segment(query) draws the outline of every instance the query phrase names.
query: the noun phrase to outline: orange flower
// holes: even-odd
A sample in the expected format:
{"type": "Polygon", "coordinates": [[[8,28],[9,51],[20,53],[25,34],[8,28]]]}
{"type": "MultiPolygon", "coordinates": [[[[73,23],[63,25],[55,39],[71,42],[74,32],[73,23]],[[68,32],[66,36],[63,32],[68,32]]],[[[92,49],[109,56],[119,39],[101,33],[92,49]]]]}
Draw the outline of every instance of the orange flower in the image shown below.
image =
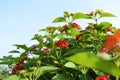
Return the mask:
{"type": "Polygon", "coordinates": [[[120,29],[118,29],[116,33],[114,35],[108,36],[104,46],[101,50],[100,53],[102,53],[107,52],[116,47],[117,48],[115,45],[119,43],[117,42],[120,42],[120,29]]]}

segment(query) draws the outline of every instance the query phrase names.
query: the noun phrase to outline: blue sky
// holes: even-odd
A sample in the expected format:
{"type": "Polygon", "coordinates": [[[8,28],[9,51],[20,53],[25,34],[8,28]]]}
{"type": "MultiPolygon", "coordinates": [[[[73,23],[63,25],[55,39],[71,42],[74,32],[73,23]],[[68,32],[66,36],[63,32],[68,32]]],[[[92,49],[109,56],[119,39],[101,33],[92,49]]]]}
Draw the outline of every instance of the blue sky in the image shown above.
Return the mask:
{"type": "MultiPolygon", "coordinates": [[[[87,13],[91,11],[91,10],[102,9],[105,11],[110,12],[116,15],[118,17],[114,18],[103,19],[110,22],[114,25],[112,26],[114,26],[119,28],[120,24],[120,7],[119,9],[120,3],[119,5],[120,1],[118,0],[0,0],[0,57],[4,56],[5,55],[9,53],[7,52],[15,48],[11,45],[18,43],[16,44],[26,44],[28,45],[33,43],[35,43],[30,40],[33,36],[35,33],[39,33],[38,30],[42,28],[44,28],[51,25],[57,25],[52,23],[52,20],[57,17],[63,15],[64,10],[65,11],[74,12],[82,12],[87,13]]],[[[83,27],[85,27],[84,24],[88,22],[82,22],[79,24],[83,27]]]]}

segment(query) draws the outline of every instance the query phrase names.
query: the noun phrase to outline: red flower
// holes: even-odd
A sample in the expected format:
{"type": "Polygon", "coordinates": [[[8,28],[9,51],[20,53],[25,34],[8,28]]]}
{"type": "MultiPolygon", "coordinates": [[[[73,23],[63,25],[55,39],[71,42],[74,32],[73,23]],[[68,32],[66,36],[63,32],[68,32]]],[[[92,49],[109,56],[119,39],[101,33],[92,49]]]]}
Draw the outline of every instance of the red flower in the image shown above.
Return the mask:
{"type": "Polygon", "coordinates": [[[119,41],[120,43],[120,29],[118,29],[118,30],[114,35],[108,36],[104,46],[100,51],[100,53],[108,52],[109,51],[114,48],[118,48],[119,47],[115,46],[119,41]]]}
{"type": "Polygon", "coordinates": [[[65,30],[67,27],[66,23],[63,27],[65,30]]]}
{"type": "Polygon", "coordinates": [[[78,29],[78,30],[82,29],[81,26],[74,22],[75,23],[71,23],[72,27],[74,27],[78,29]]]}
{"type": "Polygon", "coordinates": [[[66,24],[61,28],[58,30],[62,33],[67,27],[67,24],[66,24]]]}
{"type": "Polygon", "coordinates": [[[102,75],[95,78],[95,80],[106,80],[111,77],[109,76],[111,75],[106,74],[108,75],[102,75]]]}
{"type": "Polygon", "coordinates": [[[56,46],[59,47],[64,48],[68,48],[69,44],[65,41],[64,40],[60,40],[56,42],[56,46]]]}
{"type": "Polygon", "coordinates": [[[47,54],[45,53],[49,52],[49,48],[43,48],[42,53],[42,55],[47,54]]]}
{"type": "Polygon", "coordinates": [[[83,35],[84,34],[80,34],[76,36],[76,40],[80,40],[78,39],[81,38],[83,35]]]}

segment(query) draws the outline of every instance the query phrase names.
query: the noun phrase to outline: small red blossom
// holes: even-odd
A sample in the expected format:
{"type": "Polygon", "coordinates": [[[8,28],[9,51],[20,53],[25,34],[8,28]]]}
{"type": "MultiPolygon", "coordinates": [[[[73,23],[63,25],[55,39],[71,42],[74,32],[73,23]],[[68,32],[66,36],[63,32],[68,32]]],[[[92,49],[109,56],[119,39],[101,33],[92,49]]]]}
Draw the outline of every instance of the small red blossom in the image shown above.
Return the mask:
{"type": "Polygon", "coordinates": [[[49,48],[43,48],[42,53],[42,55],[47,54],[45,53],[49,52],[49,48]]]}
{"type": "Polygon", "coordinates": [[[82,38],[83,34],[80,34],[76,36],[76,40],[79,40],[79,38],[82,38]]]}
{"type": "Polygon", "coordinates": [[[67,28],[67,24],[66,23],[63,27],[65,30],[67,28]]]}
{"type": "Polygon", "coordinates": [[[82,29],[81,26],[74,22],[70,24],[73,26],[71,27],[74,27],[78,29],[78,30],[82,29]]]}
{"type": "Polygon", "coordinates": [[[95,80],[108,80],[109,77],[110,79],[110,75],[106,74],[108,75],[102,75],[95,78],[95,80]]]}
{"type": "Polygon", "coordinates": [[[60,29],[58,30],[62,33],[67,27],[67,24],[66,24],[60,29]]]}
{"type": "Polygon", "coordinates": [[[56,46],[59,47],[64,48],[68,48],[69,44],[65,41],[64,40],[60,40],[56,42],[56,46]]]}

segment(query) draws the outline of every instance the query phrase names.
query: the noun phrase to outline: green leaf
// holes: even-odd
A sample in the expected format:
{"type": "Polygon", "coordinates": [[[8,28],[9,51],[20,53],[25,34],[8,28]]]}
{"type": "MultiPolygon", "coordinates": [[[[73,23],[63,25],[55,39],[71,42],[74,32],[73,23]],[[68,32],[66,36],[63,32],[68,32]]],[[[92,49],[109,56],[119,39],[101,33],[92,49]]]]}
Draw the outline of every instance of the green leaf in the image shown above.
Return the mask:
{"type": "Polygon", "coordinates": [[[43,40],[43,39],[42,35],[37,34],[36,33],[32,39],[33,40],[37,40],[38,42],[42,42],[43,40]]]}
{"type": "MultiPolygon", "coordinates": [[[[5,78],[6,76],[4,74],[0,73],[0,80],[6,79],[5,78]]],[[[3,69],[1,70],[0,71],[0,72],[4,70],[3,69]]],[[[0,67],[0,69],[1,69],[1,68],[0,67]]]]}
{"type": "Polygon", "coordinates": [[[85,49],[81,48],[70,48],[68,51],[63,54],[63,57],[69,56],[82,51],[85,51],[85,49]]]}
{"type": "Polygon", "coordinates": [[[9,51],[9,53],[20,53],[20,52],[16,50],[11,50],[13,51],[9,51]]]}
{"type": "Polygon", "coordinates": [[[51,79],[54,80],[70,80],[64,75],[66,74],[57,74],[51,79]]]}
{"type": "Polygon", "coordinates": [[[38,31],[46,31],[46,29],[41,29],[38,31]]]}
{"type": "Polygon", "coordinates": [[[102,71],[113,75],[117,75],[120,76],[120,68],[117,67],[114,62],[106,60],[103,59],[95,55],[91,54],[89,53],[91,52],[79,52],[79,53],[74,55],[67,58],[67,60],[69,60],[78,64],[92,68],[94,68],[102,71]]]}
{"type": "Polygon", "coordinates": [[[110,13],[104,12],[106,13],[102,13],[100,16],[101,18],[104,17],[116,17],[116,16],[110,13]]]}
{"type": "Polygon", "coordinates": [[[1,59],[0,64],[9,64],[16,63],[17,62],[19,58],[17,56],[16,58],[11,56],[11,55],[7,56],[5,58],[1,59]]]}
{"type": "Polygon", "coordinates": [[[21,77],[16,75],[11,75],[13,76],[9,76],[8,78],[2,79],[5,80],[26,80],[22,78],[21,77]]]}
{"type": "Polygon", "coordinates": [[[74,13],[73,16],[73,20],[84,18],[84,19],[88,19],[92,18],[88,15],[83,13],[76,12],[78,13],[74,13]]]}
{"type": "Polygon", "coordinates": [[[53,66],[43,66],[34,71],[35,77],[36,75],[36,80],[38,78],[45,73],[50,72],[48,73],[56,71],[58,68],[53,66]]]}
{"type": "Polygon", "coordinates": [[[77,30],[79,29],[73,28],[70,29],[71,33],[72,36],[76,36],[77,35],[81,33],[77,30]]]}
{"type": "Polygon", "coordinates": [[[22,45],[15,44],[17,45],[13,45],[17,47],[17,49],[21,49],[20,48],[26,51],[30,49],[24,44],[22,45]]]}
{"type": "Polygon", "coordinates": [[[112,26],[112,24],[108,22],[103,22],[99,25],[102,25],[102,29],[101,27],[102,30],[107,29],[112,26]]]}
{"type": "Polygon", "coordinates": [[[66,22],[66,19],[63,17],[58,17],[54,19],[53,22],[54,23],[62,22],[66,22]]]}

